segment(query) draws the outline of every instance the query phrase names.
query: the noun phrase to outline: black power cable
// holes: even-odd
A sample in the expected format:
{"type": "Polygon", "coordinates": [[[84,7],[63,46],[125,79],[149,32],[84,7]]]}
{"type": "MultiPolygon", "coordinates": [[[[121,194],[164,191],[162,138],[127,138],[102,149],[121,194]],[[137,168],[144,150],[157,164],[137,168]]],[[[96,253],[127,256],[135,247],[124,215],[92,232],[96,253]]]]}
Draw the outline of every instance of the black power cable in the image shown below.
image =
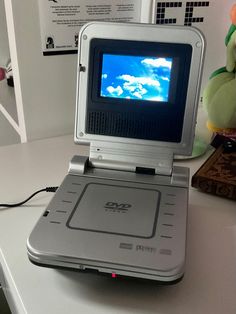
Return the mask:
{"type": "Polygon", "coordinates": [[[37,194],[43,192],[57,192],[55,191],[59,188],[57,187],[46,187],[46,188],[39,190],[33,193],[33,194],[23,201],[19,202],[20,203],[8,204],[0,203],[0,207],[17,207],[22,205],[26,203],[27,202],[37,194]]]}

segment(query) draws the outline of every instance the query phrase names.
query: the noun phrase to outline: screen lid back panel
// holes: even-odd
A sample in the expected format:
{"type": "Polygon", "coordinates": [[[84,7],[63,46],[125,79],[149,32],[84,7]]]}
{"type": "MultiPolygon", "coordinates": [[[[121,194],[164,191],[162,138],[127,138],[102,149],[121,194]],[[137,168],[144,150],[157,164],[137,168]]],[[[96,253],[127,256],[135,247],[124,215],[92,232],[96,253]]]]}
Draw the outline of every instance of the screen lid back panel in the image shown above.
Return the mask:
{"type": "Polygon", "coordinates": [[[191,155],[195,127],[197,106],[204,46],[204,41],[200,32],[194,28],[182,27],[157,26],[146,24],[128,24],[93,22],[84,26],[80,33],[79,43],[77,97],[77,107],[75,133],[75,143],[90,143],[90,159],[96,162],[111,161],[125,163],[133,162],[141,166],[153,165],[164,169],[170,167],[174,154],[191,155]],[[141,158],[145,155],[146,164],[141,158]]]}

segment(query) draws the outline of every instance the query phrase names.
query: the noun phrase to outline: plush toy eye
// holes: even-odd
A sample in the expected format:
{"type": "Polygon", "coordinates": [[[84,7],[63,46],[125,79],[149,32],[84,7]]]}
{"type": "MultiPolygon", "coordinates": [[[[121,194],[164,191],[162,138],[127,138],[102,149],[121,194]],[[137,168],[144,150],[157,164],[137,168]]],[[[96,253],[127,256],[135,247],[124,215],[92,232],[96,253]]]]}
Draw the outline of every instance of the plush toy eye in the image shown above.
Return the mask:
{"type": "Polygon", "coordinates": [[[230,15],[232,23],[232,24],[236,25],[236,4],[234,4],[231,10],[230,15]]]}

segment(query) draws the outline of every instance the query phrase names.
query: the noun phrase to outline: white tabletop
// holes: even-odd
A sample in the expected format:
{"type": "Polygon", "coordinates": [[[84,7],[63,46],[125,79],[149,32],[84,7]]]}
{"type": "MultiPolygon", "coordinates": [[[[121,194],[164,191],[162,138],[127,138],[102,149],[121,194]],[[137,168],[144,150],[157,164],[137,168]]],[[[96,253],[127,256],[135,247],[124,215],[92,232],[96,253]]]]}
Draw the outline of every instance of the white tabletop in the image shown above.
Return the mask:
{"type": "MultiPolygon", "coordinates": [[[[64,270],[57,270],[35,266],[28,260],[26,248],[26,240],[35,224],[44,210],[53,194],[47,193],[40,194],[25,206],[7,209],[0,209],[0,261],[2,269],[2,274],[0,268],[0,279],[9,302],[13,313],[44,314],[76,313],[117,314],[131,313],[180,314],[236,314],[236,203],[214,196],[202,193],[190,187],[187,247],[187,262],[185,276],[181,282],[173,286],[159,287],[155,283],[130,280],[113,279],[97,275],[64,270]]],[[[17,202],[25,198],[38,189],[48,186],[58,186],[67,172],[69,161],[74,154],[86,153],[87,148],[74,145],[72,136],[61,137],[37,141],[31,143],[14,145],[0,148],[0,202],[17,202]]],[[[183,163],[191,168],[192,173],[201,165],[204,159],[201,158],[183,163]]]]}

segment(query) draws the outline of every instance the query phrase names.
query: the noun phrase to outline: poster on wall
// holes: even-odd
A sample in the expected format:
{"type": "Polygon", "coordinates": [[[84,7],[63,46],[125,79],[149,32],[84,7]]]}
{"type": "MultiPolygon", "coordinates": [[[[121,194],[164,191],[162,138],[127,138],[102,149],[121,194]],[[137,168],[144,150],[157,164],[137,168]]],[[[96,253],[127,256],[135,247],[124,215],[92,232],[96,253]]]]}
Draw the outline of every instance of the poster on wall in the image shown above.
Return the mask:
{"type": "Polygon", "coordinates": [[[102,21],[123,22],[139,22],[141,15],[141,0],[38,0],[40,24],[42,50],[44,55],[53,55],[60,54],[77,53],[78,41],[78,34],[80,29],[86,22],[104,20],[102,21]]]}

